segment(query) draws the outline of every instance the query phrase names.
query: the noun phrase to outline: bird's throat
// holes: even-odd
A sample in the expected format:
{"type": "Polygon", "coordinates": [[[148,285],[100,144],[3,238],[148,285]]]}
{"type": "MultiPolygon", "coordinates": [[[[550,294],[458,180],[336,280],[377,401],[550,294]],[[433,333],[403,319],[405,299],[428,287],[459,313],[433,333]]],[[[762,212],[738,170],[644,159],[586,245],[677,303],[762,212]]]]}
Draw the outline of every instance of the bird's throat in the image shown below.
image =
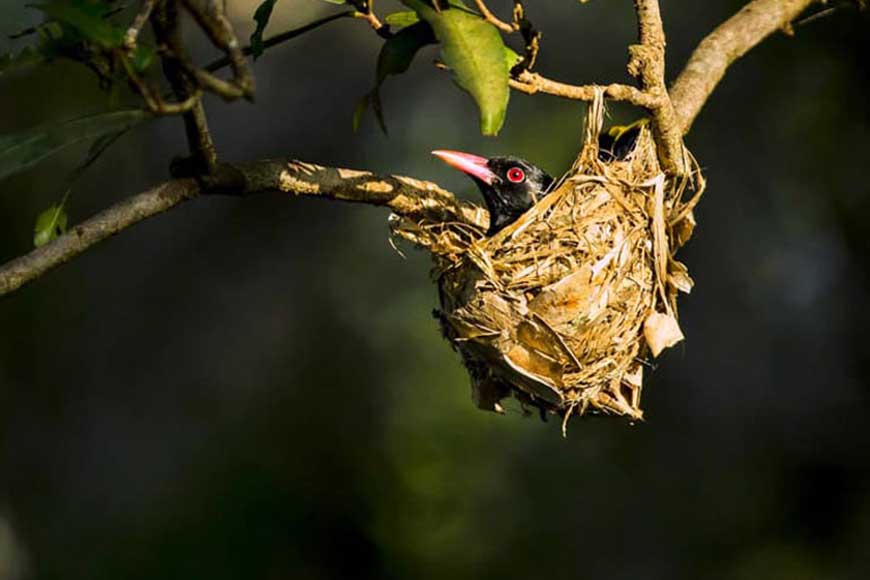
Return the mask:
{"type": "Polygon", "coordinates": [[[513,221],[521,215],[522,211],[517,212],[499,193],[490,187],[481,184],[480,189],[486,206],[490,216],[490,225],[488,235],[491,235],[513,221]]]}

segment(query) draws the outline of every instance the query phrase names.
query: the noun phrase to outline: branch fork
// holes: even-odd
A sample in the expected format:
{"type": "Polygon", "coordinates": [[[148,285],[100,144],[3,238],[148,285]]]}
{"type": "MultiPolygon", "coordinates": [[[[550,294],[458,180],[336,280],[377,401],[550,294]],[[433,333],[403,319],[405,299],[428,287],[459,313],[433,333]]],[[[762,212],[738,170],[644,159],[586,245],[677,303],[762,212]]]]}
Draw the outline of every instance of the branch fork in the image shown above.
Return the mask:
{"type": "MultiPolygon", "coordinates": [[[[175,1],[155,0],[150,10],[146,1],[127,35],[133,44],[145,19],[150,19],[160,42],[169,49],[160,55],[179,104],[153,103],[157,108],[176,107],[172,112],[183,113],[198,179],[179,178],[115,204],[47,244],[0,266],[0,296],[8,294],[116,233],[204,193],[238,195],[277,191],[388,207],[399,215],[412,216],[423,209],[444,208],[444,221],[458,221],[481,227],[488,221],[484,212],[460,202],[436,184],[399,176],[379,176],[366,172],[325,167],[293,161],[262,161],[225,170],[218,163],[196,83],[202,80],[184,59],[174,13],[175,1]]],[[[657,0],[635,0],[640,42],[629,49],[629,70],[638,81],[641,88],[620,84],[605,85],[603,94],[610,99],[629,102],[652,112],[654,133],[664,167],[679,174],[685,152],[681,140],[729,66],[769,35],[788,27],[809,5],[823,0],[753,0],[699,43],[669,92],[665,84],[665,40],[657,0]]],[[[509,86],[527,94],[543,93],[590,102],[599,88],[595,85],[576,86],[553,81],[529,70],[530,66],[513,74],[509,86]]],[[[203,19],[216,35],[217,45],[226,53],[226,62],[234,67],[236,87],[243,93],[254,90],[243,54],[223,19],[203,19]]],[[[219,0],[208,0],[205,8],[214,16],[223,14],[219,0]]],[[[194,0],[182,0],[186,6],[200,5],[194,0]]],[[[515,9],[515,22],[524,22],[515,9]]],[[[346,11],[331,18],[353,14],[346,11]]]]}

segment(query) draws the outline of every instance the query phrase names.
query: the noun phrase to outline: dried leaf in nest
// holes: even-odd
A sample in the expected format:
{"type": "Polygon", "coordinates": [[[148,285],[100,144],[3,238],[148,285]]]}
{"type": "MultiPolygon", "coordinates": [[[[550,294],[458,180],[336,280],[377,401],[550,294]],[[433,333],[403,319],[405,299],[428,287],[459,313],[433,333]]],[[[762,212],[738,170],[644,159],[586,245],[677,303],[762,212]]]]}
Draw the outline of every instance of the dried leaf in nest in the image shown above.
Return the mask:
{"type": "MultiPolygon", "coordinates": [[[[676,317],[676,292],[688,292],[693,285],[685,266],[673,259],[673,253],[688,240],[694,226],[692,210],[704,188],[699,172],[683,179],[668,179],[659,168],[654,141],[644,127],[634,150],[626,160],[603,162],[598,159],[597,142],[604,110],[593,108],[584,146],[575,164],[559,185],[516,221],[488,239],[482,229],[463,224],[429,223],[424,217],[391,221],[394,234],[432,251],[441,307],[438,313],[444,335],[461,354],[471,376],[475,403],[482,408],[501,411],[500,399],[512,394],[523,402],[565,416],[589,412],[612,413],[640,420],[643,361],[650,352],[654,356],[683,339],[676,317]],[[687,202],[683,198],[688,190],[695,193],[687,202]]],[[[687,151],[687,160],[696,167],[687,151]]]]}
{"type": "Polygon", "coordinates": [[[654,311],[648,315],[644,322],[643,330],[645,339],[653,357],[657,357],[664,349],[671,347],[683,340],[684,336],[680,328],[675,316],[671,314],[654,311]]]}

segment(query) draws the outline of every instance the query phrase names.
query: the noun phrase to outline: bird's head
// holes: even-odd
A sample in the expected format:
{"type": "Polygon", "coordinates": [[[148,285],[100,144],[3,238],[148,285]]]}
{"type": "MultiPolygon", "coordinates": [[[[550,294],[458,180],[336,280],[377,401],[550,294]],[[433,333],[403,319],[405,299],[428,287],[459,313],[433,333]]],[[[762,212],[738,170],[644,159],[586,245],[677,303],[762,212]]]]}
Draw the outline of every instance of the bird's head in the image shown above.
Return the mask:
{"type": "Polygon", "coordinates": [[[511,156],[504,156],[487,158],[467,153],[445,150],[437,150],[432,153],[449,165],[469,175],[477,185],[483,196],[491,217],[489,233],[491,235],[517,219],[521,215],[546,193],[554,179],[547,173],[525,160],[511,156]]]}

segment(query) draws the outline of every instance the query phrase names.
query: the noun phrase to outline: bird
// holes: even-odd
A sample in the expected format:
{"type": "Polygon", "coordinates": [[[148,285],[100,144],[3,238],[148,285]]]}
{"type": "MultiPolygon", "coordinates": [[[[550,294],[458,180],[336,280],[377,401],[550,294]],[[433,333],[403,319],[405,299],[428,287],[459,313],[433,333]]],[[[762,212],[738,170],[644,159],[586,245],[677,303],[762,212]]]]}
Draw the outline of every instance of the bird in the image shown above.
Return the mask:
{"type": "MultiPolygon", "coordinates": [[[[548,173],[527,160],[514,156],[497,156],[488,158],[459,151],[439,149],[431,153],[450,166],[470,176],[480,190],[490,215],[490,225],[486,236],[491,236],[515,221],[541,198],[548,194],[555,181],[548,173]]],[[[599,136],[599,159],[605,162],[625,159],[634,148],[641,129],[649,120],[645,118],[626,126],[614,126],[599,136]]]]}
{"type": "Polygon", "coordinates": [[[633,150],[636,144],[642,128],[648,124],[650,119],[648,117],[644,117],[627,125],[614,125],[608,128],[606,132],[600,134],[598,139],[599,151],[598,155],[600,160],[606,162],[618,160],[624,160],[633,150]]]}
{"type": "Polygon", "coordinates": [[[490,224],[487,235],[492,236],[518,218],[547,193],[554,180],[549,174],[526,160],[513,156],[500,156],[488,158],[468,153],[449,150],[436,150],[431,153],[451,166],[469,175],[478,187],[490,214],[490,224]]]}

